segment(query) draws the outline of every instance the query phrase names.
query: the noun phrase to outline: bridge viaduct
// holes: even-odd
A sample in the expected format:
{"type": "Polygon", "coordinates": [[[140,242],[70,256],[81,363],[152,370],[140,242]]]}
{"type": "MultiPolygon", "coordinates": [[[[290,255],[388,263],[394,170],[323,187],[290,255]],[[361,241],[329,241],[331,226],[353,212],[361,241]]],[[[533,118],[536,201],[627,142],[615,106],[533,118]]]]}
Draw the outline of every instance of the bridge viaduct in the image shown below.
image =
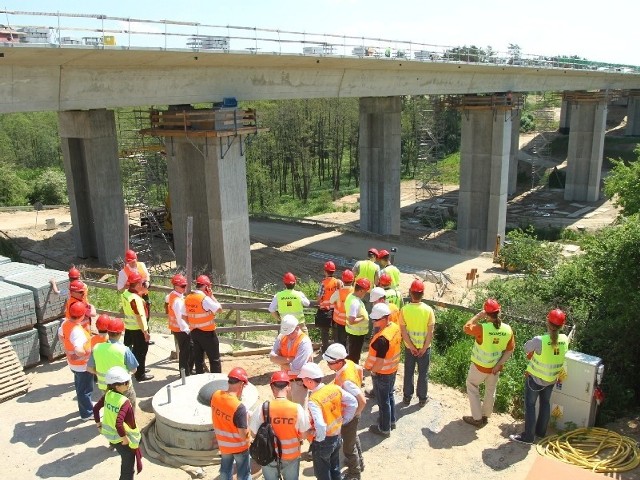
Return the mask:
{"type": "MultiPolygon", "coordinates": [[[[16,46],[0,48],[0,112],[57,111],[74,228],[75,247],[79,257],[94,256],[107,265],[122,255],[124,208],[113,107],[175,105],[222,101],[227,96],[241,100],[354,97],[360,98],[361,228],[387,235],[400,235],[400,181],[401,95],[461,94],[462,128],[458,230],[458,247],[473,250],[493,250],[496,235],[505,233],[507,194],[514,192],[519,124],[518,93],[552,91],[565,93],[560,127],[570,131],[565,199],[580,201],[598,200],[608,98],[611,92],[623,91],[629,95],[627,135],[640,135],[640,75],[620,72],[482,64],[425,62],[397,59],[203,52],[138,49],[117,50],[16,46]],[[476,94],[497,94],[485,98],[476,94]]],[[[244,288],[251,285],[248,214],[243,139],[241,135],[222,150],[211,138],[169,138],[165,139],[176,250],[179,264],[184,264],[186,217],[194,217],[193,264],[208,265],[230,283],[244,288]]]]}

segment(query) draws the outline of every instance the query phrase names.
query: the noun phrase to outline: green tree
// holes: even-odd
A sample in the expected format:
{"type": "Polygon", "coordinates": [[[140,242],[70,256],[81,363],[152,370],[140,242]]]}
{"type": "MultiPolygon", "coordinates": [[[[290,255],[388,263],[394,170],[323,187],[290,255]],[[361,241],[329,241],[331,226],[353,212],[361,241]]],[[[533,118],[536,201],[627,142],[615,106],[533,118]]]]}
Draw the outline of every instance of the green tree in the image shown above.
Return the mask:
{"type": "MultiPolygon", "coordinates": [[[[604,190],[606,195],[614,200],[615,205],[621,207],[621,214],[625,217],[640,212],[640,160],[637,160],[627,165],[621,160],[616,160],[610,159],[614,166],[604,183],[604,190]]],[[[635,153],[640,157],[640,148],[636,148],[635,153]]]]}
{"type": "Polygon", "coordinates": [[[68,203],[67,186],[65,174],[60,169],[48,168],[42,172],[36,180],[31,193],[29,196],[32,203],[39,202],[46,205],[59,205],[68,203]]]}
{"type": "Polygon", "coordinates": [[[0,161],[0,177],[2,180],[0,183],[0,206],[19,206],[28,204],[27,197],[29,191],[29,187],[26,181],[19,177],[14,166],[4,162],[0,161]]]}

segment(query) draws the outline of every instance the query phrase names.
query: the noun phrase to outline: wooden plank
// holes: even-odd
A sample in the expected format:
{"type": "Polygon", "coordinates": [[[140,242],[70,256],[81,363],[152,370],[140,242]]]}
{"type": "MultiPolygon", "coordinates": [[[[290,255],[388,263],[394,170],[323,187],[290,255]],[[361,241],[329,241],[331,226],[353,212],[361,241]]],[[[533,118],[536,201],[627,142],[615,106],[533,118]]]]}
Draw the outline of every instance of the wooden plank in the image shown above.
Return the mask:
{"type": "Polygon", "coordinates": [[[7,400],[27,391],[29,387],[29,380],[24,373],[24,371],[17,355],[13,349],[9,340],[5,338],[0,338],[0,348],[2,364],[0,371],[0,401],[7,400]]]}

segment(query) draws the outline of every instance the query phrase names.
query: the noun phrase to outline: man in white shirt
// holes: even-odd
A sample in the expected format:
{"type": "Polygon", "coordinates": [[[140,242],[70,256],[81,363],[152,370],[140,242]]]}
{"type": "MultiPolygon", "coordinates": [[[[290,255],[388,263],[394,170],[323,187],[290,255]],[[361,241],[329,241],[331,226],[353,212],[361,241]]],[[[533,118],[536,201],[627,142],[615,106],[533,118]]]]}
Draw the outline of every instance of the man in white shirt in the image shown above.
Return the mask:
{"type": "Polygon", "coordinates": [[[184,299],[184,295],[188,283],[186,278],[183,275],[177,274],[173,276],[171,281],[175,289],[165,297],[165,310],[168,316],[169,327],[174,337],[178,352],[179,369],[185,371],[185,376],[192,375],[194,363],[193,359],[189,325],[183,318],[186,314],[184,299]]]}

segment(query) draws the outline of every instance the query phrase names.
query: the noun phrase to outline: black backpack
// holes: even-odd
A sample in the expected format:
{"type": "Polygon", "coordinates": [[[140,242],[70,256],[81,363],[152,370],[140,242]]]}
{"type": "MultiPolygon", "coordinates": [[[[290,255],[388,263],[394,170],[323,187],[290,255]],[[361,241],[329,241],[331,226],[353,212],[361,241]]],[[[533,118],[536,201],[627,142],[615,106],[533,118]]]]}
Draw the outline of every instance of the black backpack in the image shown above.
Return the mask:
{"type": "Polygon", "coordinates": [[[264,421],[258,429],[249,449],[251,457],[261,466],[265,466],[278,459],[278,466],[280,466],[280,460],[282,452],[281,442],[276,436],[270,421],[269,408],[269,402],[265,401],[262,406],[264,421]]]}

